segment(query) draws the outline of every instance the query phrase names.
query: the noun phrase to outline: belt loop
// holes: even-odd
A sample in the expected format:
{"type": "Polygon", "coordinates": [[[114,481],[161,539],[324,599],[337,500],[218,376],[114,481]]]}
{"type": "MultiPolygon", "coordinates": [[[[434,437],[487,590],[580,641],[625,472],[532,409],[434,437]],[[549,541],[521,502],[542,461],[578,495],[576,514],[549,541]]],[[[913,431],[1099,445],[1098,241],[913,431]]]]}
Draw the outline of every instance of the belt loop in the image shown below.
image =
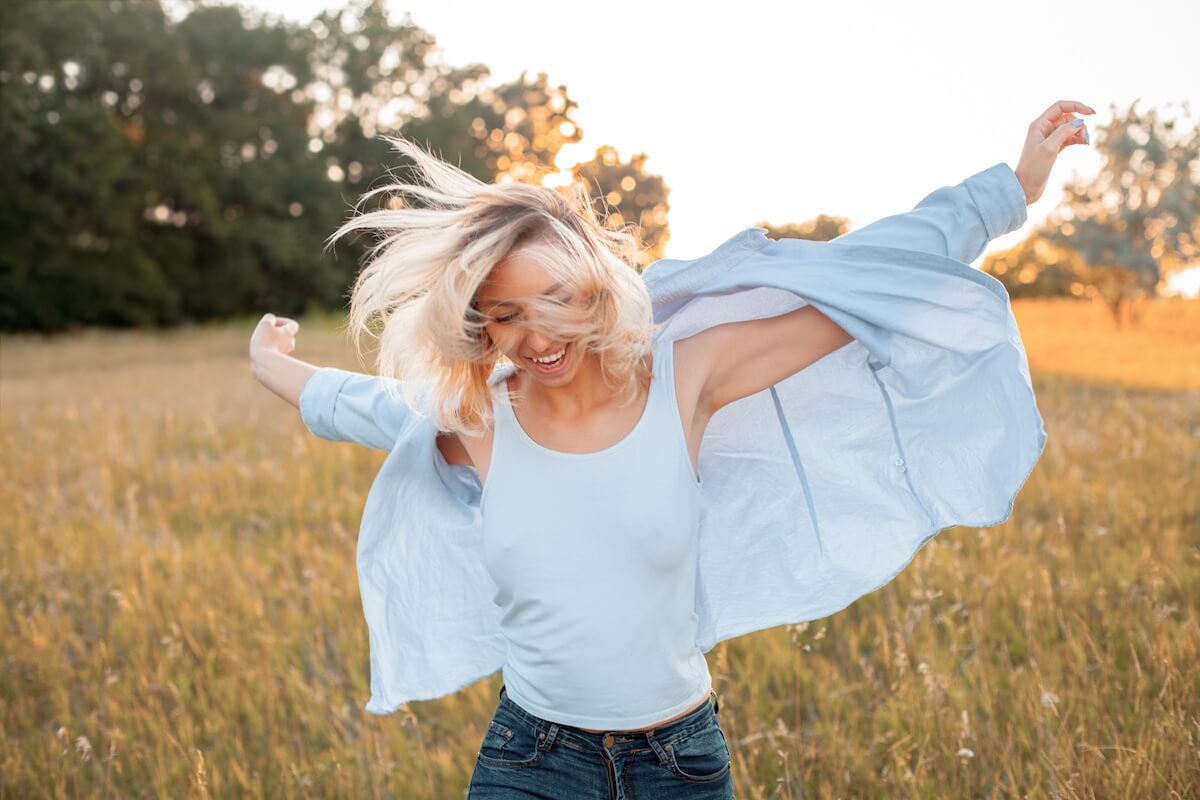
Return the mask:
{"type": "Polygon", "coordinates": [[[552,722],[548,733],[539,733],[539,740],[538,748],[544,752],[549,750],[553,744],[560,729],[559,724],[552,722]]]}
{"type": "Polygon", "coordinates": [[[668,752],[654,737],[655,729],[647,730],[645,734],[648,743],[658,758],[660,763],[664,765],[670,765],[671,761],[671,756],[668,752]]]}

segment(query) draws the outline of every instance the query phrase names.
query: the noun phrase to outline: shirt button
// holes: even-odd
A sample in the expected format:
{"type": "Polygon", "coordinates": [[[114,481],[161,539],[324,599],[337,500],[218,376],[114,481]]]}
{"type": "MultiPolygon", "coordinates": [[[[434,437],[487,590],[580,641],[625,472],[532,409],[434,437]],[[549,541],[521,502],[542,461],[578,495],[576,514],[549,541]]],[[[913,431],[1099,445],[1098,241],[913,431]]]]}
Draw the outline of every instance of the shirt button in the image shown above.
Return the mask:
{"type": "Polygon", "coordinates": [[[904,472],[906,471],[906,467],[902,465],[898,468],[900,472],[904,472]]]}
{"type": "Polygon", "coordinates": [[[605,735],[603,739],[603,743],[606,748],[611,748],[615,741],[614,735],[610,733],[605,735]]]}
{"type": "Polygon", "coordinates": [[[896,466],[900,466],[904,464],[904,460],[900,458],[896,458],[894,462],[896,466]]]}

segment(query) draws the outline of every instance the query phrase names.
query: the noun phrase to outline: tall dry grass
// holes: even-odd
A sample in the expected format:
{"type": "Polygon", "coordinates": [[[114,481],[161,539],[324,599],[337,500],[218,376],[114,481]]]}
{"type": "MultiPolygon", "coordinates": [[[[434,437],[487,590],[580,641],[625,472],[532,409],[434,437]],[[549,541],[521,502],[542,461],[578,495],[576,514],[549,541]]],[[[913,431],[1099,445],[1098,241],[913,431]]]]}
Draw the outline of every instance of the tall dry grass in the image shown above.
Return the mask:
{"type": "MultiPolygon", "coordinates": [[[[0,497],[4,510],[0,578],[4,609],[0,666],[0,797],[462,797],[497,694],[498,673],[449,698],[412,704],[407,714],[367,715],[367,642],[352,559],[364,495],[384,454],[312,438],[292,409],[252,380],[245,355],[251,322],[161,335],[92,333],[51,340],[11,336],[0,342],[0,497]]],[[[1094,306],[1039,301],[1016,306],[1050,440],[1003,526],[943,531],[894,582],[824,621],[756,633],[718,646],[710,655],[739,798],[876,797],[1200,797],[1200,357],[1200,303],[1164,303],[1148,311],[1143,332],[1117,335],[1094,306]]],[[[305,322],[297,355],[316,363],[354,367],[332,322],[305,322]]]]}

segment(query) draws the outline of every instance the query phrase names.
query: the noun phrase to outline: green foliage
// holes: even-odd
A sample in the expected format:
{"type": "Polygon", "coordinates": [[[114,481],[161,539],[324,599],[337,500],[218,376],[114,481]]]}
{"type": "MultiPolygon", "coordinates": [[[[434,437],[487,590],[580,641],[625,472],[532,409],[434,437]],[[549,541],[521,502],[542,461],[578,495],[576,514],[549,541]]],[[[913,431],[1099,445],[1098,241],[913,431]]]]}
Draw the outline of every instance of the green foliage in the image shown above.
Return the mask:
{"type": "Polygon", "coordinates": [[[0,6],[0,133],[8,144],[0,158],[0,177],[8,189],[0,200],[0,330],[53,330],[79,325],[162,326],[264,312],[295,316],[309,308],[341,309],[367,242],[352,238],[329,253],[325,239],[349,214],[355,199],[402,161],[379,136],[394,131],[420,142],[481,180],[539,180],[553,170],[558,150],[583,136],[571,116],[576,107],[563,86],[551,87],[544,73],[496,87],[487,86],[488,68],[480,63],[458,68],[429,61],[435,38],[410,22],[389,23],[382,0],[355,0],[304,25],[264,19],[237,7],[190,2],[182,19],[169,18],[159,0],[21,0],[0,6]]]}
{"type": "Polygon", "coordinates": [[[1200,258],[1200,174],[1193,166],[1200,161],[1200,124],[1188,130],[1183,117],[1167,119],[1154,109],[1139,112],[1136,101],[1122,113],[1114,108],[1111,121],[1095,130],[1093,144],[1104,160],[1098,174],[1091,179],[1067,182],[1060,206],[1018,247],[985,260],[984,269],[1003,281],[1013,296],[1068,294],[1093,298],[1105,304],[1117,325],[1125,318],[1135,321],[1136,300],[1155,297],[1168,278],[1200,258]]]}

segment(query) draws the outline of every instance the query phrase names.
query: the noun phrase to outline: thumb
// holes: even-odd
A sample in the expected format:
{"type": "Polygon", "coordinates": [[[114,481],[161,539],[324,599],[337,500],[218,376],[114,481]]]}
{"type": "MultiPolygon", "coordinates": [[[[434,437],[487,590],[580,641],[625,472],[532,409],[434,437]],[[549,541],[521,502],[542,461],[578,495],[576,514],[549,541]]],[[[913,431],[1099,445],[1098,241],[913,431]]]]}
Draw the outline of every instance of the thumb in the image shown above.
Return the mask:
{"type": "Polygon", "coordinates": [[[1071,143],[1070,140],[1074,137],[1081,143],[1085,141],[1087,136],[1085,122],[1082,118],[1065,122],[1055,129],[1048,139],[1052,144],[1056,151],[1060,151],[1064,147],[1071,143]]]}

